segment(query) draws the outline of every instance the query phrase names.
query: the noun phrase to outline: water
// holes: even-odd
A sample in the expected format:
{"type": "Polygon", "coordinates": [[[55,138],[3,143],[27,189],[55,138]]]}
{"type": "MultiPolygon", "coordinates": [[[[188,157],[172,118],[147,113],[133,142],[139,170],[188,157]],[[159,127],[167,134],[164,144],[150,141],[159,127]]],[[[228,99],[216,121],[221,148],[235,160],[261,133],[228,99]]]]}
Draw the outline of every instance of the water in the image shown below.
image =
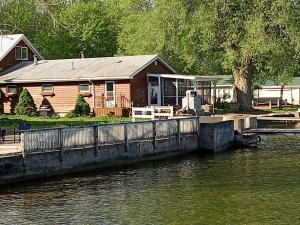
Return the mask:
{"type": "Polygon", "coordinates": [[[3,191],[0,197],[0,224],[138,224],[176,224],[180,225],[201,224],[207,225],[212,224],[300,224],[300,137],[265,137],[258,149],[243,149],[215,155],[199,155],[195,154],[123,168],[79,174],[60,179],[28,184],[3,191]]]}

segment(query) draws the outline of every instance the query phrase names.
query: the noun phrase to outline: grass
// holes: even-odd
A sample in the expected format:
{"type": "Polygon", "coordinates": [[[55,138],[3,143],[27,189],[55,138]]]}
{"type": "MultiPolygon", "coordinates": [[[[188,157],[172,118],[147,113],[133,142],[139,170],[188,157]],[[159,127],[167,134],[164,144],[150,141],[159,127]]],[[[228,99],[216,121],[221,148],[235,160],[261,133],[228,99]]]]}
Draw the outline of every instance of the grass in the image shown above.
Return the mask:
{"type": "Polygon", "coordinates": [[[66,118],[36,117],[19,116],[13,115],[0,115],[0,127],[6,129],[8,134],[12,134],[14,129],[18,129],[20,123],[26,123],[30,124],[31,128],[34,129],[49,128],[54,127],[77,126],[87,125],[104,124],[124,122],[131,122],[131,118],[129,118],[121,117],[123,118],[107,116],[95,117],[84,117],[66,118]]]}

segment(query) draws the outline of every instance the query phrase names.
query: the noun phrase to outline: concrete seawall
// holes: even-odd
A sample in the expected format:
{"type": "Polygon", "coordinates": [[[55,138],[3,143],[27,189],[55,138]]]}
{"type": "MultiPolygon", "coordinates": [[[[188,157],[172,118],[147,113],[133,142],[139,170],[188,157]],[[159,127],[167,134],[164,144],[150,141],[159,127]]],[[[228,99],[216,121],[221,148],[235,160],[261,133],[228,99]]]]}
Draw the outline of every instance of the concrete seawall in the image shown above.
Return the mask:
{"type": "Polygon", "coordinates": [[[153,138],[146,139],[104,144],[93,146],[88,146],[66,149],[57,149],[28,152],[24,155],[5,157],[0,157],[0,185],[4,185],[8,183],[12,183],[17,181],[33,179],[39,177],[43,177],[82,170],[93,167],[101,167],[129,163],[161,157],[167,157],[171,154],[185,154],[190,152],[203,151],[220,151],[232,146],[234,137],[233,121],[226,121],[224,122],[198,124],[196,132],[186,133],[177,133],[173,135],[162,137],[153,136],[153,138]]]}

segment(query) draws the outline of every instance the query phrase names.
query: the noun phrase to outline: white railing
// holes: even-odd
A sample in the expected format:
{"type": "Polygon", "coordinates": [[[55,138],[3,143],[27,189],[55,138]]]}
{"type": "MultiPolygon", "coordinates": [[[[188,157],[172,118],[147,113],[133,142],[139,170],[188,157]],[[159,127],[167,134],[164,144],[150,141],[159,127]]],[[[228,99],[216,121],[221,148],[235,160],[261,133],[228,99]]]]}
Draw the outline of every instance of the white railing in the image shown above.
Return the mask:
{"type": "Polygon", "coordinates": [[[174,114],[173,107],[174,106],[154,106],[150,107],[133,107],[132,110],[132,114],[133,122],[134,120],[139,118],[142,119],[150,119],[154,120],[155,118],[159,118],[159,119],[163,118],[172,119],[174,114]]]}

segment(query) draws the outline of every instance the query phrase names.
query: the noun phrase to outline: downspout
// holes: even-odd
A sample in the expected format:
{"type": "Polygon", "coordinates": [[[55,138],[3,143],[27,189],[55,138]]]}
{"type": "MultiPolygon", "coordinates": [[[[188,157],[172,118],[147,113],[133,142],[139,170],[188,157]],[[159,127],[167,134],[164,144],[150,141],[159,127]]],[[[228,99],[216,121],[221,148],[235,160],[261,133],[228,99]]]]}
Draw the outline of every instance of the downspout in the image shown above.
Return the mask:
{"type": "Polygon", "coordinates": [[[92,92],[93,97],[92,106],[94,111],[95,107],[95,84],[91,81],[90,77],[89,80],[88,80],[91,85],[92,83],[92,88],[93,94],[92,92]]]}

